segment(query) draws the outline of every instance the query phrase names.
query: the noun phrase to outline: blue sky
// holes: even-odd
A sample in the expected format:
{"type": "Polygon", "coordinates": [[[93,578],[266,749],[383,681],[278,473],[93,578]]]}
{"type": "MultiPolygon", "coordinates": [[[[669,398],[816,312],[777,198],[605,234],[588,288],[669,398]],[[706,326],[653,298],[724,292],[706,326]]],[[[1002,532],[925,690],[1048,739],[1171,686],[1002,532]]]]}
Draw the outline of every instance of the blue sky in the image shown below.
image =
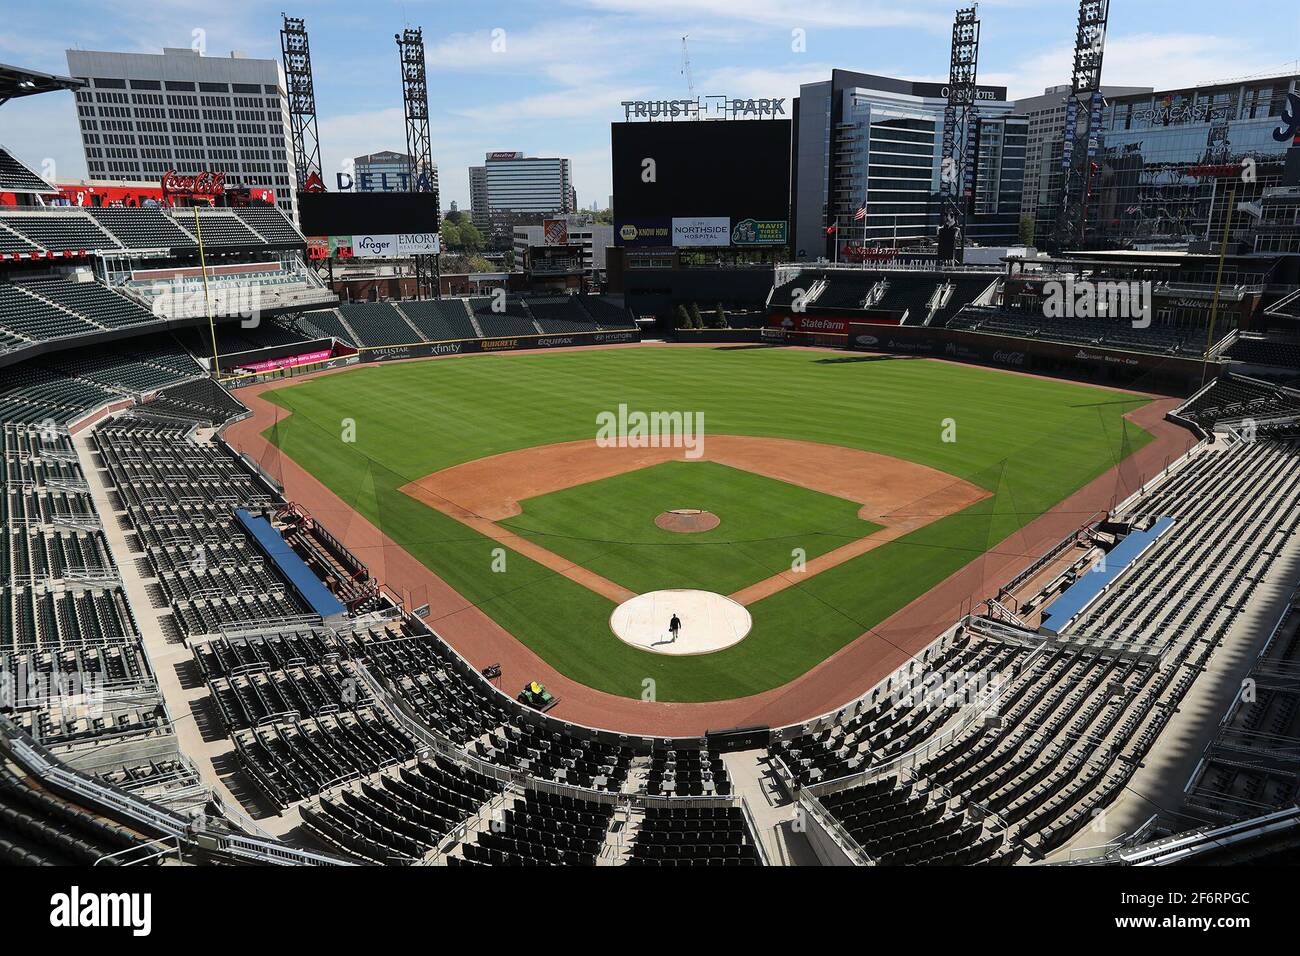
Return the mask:
{"type": "MultiPolygon", "coordinates": [[[[441,171],[444,201],[468,206],[468,168],[490,150],[521,149],[529,154],[571,157],[580,205],[605,204],[610,191],[609,122],[621,118],[620,100],[685,96],[687,82],[681,74],[681,36],[688,33],[696,93],[793,97],[800,83],[826,78],[833,67],[919,79],[946,80],[954,0],[548,0],[541,2],[420,0],[298,4],[285,0],[118,0],[114,3],[51,0],[42,4],[7,3],[0,35],[0,62],[65,73],[67,47],[156,53],[164,46],[189,47],[196,30],[202,30],[208,56],[224,56],[234,49],[278,60],[280,11],[305,17],[311,38],[324,166],[330,174],[349,156],[405,145],[394,31],[422,25],[427,47],[434,154],[441,171]],[[795,30],[803,31],[803,49],[796,49],[795,30]]],[[[1206,81],[1296,70],[1300,50],[1300,5],[1294,0],[1113,0],[1105,73],[1106,83],[1173,87],[1206,81]]],[[[1073,0],[985,0],[982,4],[981,82],[1009,86],[1012,96],[1034,95],[1069,78],[1077,5],[1073,0]]],[[[51,160],[57,179],[79,179],[86,174],[71,94],[59,93],[0,106],[0,140],[37,168],[51,160]]]]}

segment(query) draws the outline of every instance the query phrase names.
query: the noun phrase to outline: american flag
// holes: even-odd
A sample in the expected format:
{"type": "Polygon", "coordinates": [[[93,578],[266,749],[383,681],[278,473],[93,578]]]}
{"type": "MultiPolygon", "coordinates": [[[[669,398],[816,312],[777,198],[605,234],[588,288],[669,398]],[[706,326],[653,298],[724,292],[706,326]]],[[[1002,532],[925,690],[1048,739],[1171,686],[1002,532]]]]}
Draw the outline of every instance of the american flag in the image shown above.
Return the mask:
{"type": "Polygon", "coordinates": [[[865,206],[858,208],[854,214],[854,221],[860,221],[865,219],[867,211],[865,206]]]}

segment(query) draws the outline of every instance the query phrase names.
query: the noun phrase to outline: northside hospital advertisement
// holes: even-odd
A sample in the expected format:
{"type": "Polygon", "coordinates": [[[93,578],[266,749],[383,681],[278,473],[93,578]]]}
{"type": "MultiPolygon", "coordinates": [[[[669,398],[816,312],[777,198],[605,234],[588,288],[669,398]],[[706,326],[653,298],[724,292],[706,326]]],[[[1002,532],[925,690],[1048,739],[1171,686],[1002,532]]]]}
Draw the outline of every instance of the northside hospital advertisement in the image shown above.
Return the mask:
{"type": "Polygon", "coordinates": [[[728,217],[665,217],[622,224],[616,229],[616,237],[621,245],[629,246],[646,245],[680,247],[678,248],[782,245],[787,241],[788,223],[781,220],[742,219],[734,222],[728,217]]]}

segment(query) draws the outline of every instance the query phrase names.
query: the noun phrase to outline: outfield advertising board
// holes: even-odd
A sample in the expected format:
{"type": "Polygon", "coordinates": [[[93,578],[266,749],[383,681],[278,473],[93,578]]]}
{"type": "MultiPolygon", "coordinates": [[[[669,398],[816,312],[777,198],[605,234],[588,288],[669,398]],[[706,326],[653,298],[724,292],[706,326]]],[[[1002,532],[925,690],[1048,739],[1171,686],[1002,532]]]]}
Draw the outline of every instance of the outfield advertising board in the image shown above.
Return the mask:
{"type": "Polygon", "coordinates": [[[761,220],[746,218],[736,223],[731,234],[731,244],[737,246],[785,245],[788,238],[788,223],[784,220],[761,220]]]}
{"type": "Polygon", "coordinates": [[[486,339],[472,339],[435,343],[417,343],[408,345],[368,348],[362,351],[362,361],[368,363],[489,352],[629,343],[640,341],[640,331],[630,330],[486,339]]]}
{"type": "Polygon", "coordinates": [[[1188,358],[1020,339],[960,330],[905,326],[886,326],[853,322],[848,336],[847,347],[854,350],[923,356],[1048,375],[1068,374],[1092,380],[1196,383],[1202,373],[1202,363],[1188,358]]]}
{"type": "Polygon", "coordinates": [[[665,217],[640,219],[620,222],[615,231],[616,239],[619,245],[632,247],[641,246],[656,246],[667,247],[673,244],[672,221],[665,217]]]}
{"type": "Polygon", "coordinates": [[[672,245],[676,247],[725,247],[730,244],[731,230],[729,217],[674,217],[672,221],[672,245]]]}
{"type": "Polygon", "coordinates": [[[611,143],[616,245],[703,248],[783,246],[788,244],[792,120],[785,118],[725,122],[617,122],[611,125],[611,143]]]}
{"type": "Polygon", "coordinates": [[[340,259],[388,259],[437,254],[441,251],[440,236],[436,233],[415,234],[374,234],[343,236],[321,236],[307,237],[309,259],[335,258],[340,259]]]}

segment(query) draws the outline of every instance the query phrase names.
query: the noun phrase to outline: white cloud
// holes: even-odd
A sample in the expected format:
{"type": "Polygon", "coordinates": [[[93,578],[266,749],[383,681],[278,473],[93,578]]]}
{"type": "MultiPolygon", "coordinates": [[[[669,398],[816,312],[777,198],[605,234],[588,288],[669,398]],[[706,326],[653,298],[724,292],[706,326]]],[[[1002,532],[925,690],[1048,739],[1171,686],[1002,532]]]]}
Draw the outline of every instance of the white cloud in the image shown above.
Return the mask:
{"type": "MultiPolygon", "coordinates": [[[[1103,70],[1103,84],[1117,86],[1149,86],[1159,90],[1194,86],[1213,81],[1258,74],[1268,69],[1251,45],[1243,41],[1216,35],[1185,33],[1116,36],[1113,32],[1107,40],[1103,70]]],[[[1011,99],[1040,95],[1046,88],[1069,83],[1073,64],[1073,49],[1067,46],[1060,46],[1020,62],[1013,71],[981,73],[981,83],[1008,86],[1011,99]]],[[[1275,67],[1279,73],[1287,67],[1279,62],[1275,67]]]]}
{"type": "MultiPolygon", "coordinates": [[[[733,98],[784,97],[790,100],[798,96],[800,85],[830,79],[832,65],[819,63],[810,63],[781,69],[763,68],[726,67],[709,72],[697,85],[697,89],[714,90],[733,98]]],[[[787,116],[792,106],[787,103],[787,116]]]]}
{"type": "Polygon", "coordinates": [[[949,29],[952,23],[952,4],[936,0],[860,0],[848,4],[835,0],[696,0],[584,0],[589,7],[617,13],[644,15],[656,18],[690,18],[702,23],[720,20],[736,20],[790,28],[829,27],[915,27],[937,31],[949,29]]]}

